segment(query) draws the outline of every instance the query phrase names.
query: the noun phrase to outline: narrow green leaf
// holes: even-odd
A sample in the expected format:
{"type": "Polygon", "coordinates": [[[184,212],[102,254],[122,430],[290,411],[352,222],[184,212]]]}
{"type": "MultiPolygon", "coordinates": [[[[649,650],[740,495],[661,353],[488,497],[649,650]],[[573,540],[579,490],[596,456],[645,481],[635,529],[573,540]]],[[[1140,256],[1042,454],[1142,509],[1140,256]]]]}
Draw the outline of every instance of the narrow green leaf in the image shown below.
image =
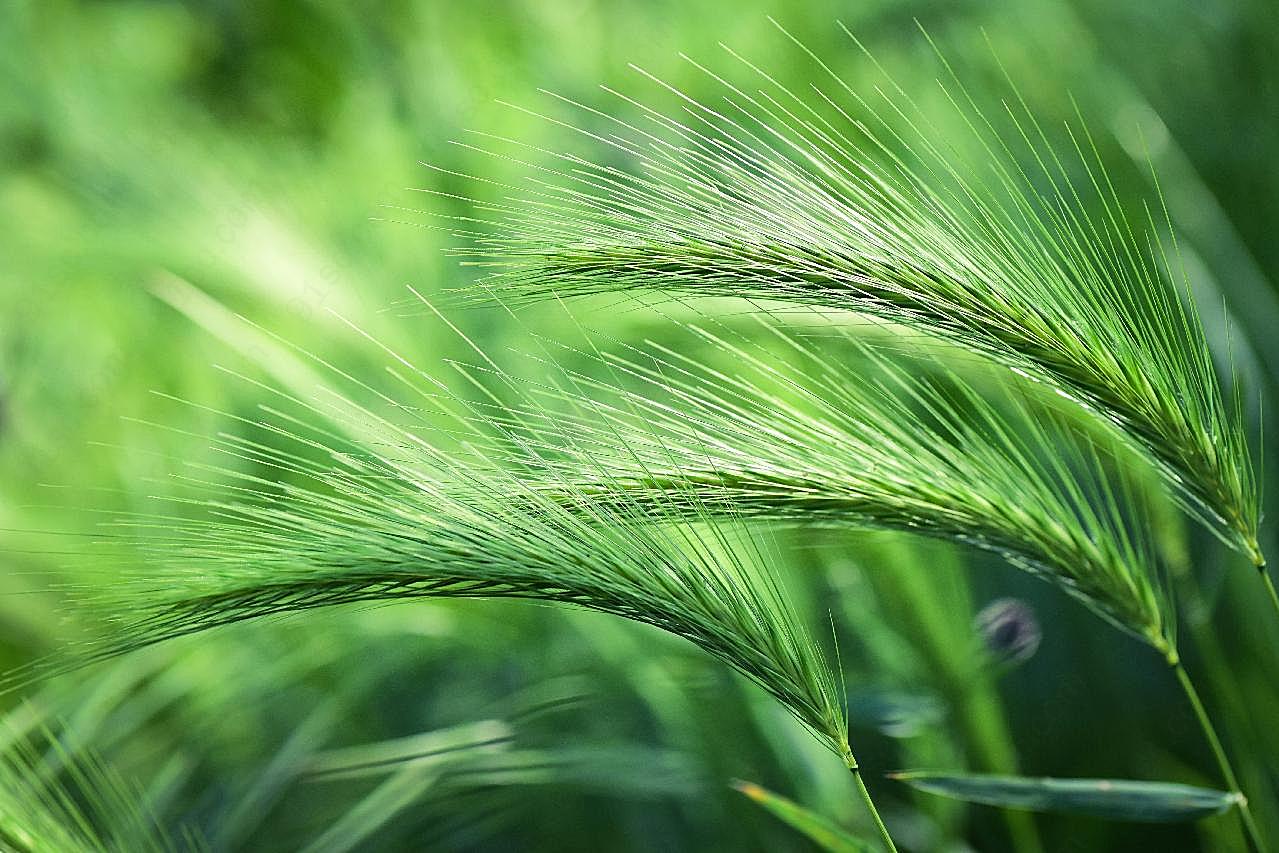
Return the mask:
{"type": "Polygon", "coordinates": [[[1125,780],[1033,778],[984,775],[939,774],[924,772],[907,772],[889,775],[922,791],[965,801],[1009,808],[1092,816],[1112,820],[1143,822],[1170,822],[1191,821],[1223,813],[1240,801],[1240,794],[1180,784],[1125,780]]]}
{"type": "Polygon", "coordinates": [[[873,853],[876,849],[873,845],[850,834],[832,821],[803,807],[792,801],[750,782],[738,780],[733,783],[734,788],[810,839],[823,849],[835,853],[873,853]]]}
{"type": "Polygon", "coordinates": [[[445,770],[442,766],[411,764],[404,766],[381,783],[306,847],[304,853],[345,853],[356,848],[424,795],[437,782],[445,770]]]}

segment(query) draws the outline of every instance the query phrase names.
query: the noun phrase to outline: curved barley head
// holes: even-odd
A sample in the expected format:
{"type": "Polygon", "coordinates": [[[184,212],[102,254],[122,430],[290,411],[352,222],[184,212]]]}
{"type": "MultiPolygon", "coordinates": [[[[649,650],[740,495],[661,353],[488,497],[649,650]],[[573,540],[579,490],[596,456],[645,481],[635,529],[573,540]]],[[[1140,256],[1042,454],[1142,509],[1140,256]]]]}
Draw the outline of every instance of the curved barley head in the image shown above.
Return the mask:
{"type": "Polygon", "coordinates": [[[1258,494],[1237,404],[1225,402],[1203,331],[1175,260],[1165,253],[1154,217],[1126,214],[1086,132],[1067,131],[1056,147],[1024,105],[1011,107],[998,125],[981,112],[955,75],[943,88],[981,153],[975,160],[940,142],[923,111],[891,83],[865,98],[810,54],[816,80],[810,91],[795,93],[731,50],[738,74],[720,74],[698,65],[721,88],[722,99],[699,102],[648,76],[658,94],[677,105],[665,111],[620,94],[617,115],[556,98],[571,116],[553,118],[568,138],[585,137],[595,155],[534,153],[527,185],[507,188],[505,201],[481,204],[457,254],[486,272],[474,295],[509,300],[600,294],[742,297],[800,303],[826,310],[857,312],[940,336],[1058,390],[1111,426],[1155,464],[1183,507],[1230,545],[1264,566],[1257,542],[1258,494]]]}

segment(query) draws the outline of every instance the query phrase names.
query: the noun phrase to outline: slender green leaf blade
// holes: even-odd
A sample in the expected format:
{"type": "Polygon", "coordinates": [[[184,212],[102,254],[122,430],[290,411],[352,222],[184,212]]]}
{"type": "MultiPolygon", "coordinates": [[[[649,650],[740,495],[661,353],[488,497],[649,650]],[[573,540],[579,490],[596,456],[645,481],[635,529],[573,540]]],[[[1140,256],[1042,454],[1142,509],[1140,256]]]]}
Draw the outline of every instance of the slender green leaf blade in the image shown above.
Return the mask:
{"type": "Polygon", "coordinates": [[[1223,813],[1239,802],[1239,794],[1174,783],[1100,779],[1068,779],[905,772],[890,776],[923,791],[969,802],[1010,808],[1091,816],[1113,820],[1156,823],[1191,821],[1223,813]]]}
{"type": "Polygon", "coordinates": [[[873,853],[876,849],[873,845],[852,835],[830,820],[805,808],[790,800],[752,783],[738,780],[733,783],[734,788],[810,839],[823,849],[835,853],[873,853]]]}

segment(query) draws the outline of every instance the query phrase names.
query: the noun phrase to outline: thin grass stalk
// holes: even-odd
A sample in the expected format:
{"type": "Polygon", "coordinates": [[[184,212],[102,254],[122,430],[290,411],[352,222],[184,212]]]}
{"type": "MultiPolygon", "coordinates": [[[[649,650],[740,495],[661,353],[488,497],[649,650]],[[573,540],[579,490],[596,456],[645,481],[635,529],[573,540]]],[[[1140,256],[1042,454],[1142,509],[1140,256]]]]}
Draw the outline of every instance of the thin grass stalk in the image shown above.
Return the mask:
{"type": "MultiPolygon", "coordinates": [[[[1201,671],[1208,673],[1210,694],[1215,694],[1219,705],[1225,705],[1227,719],[1234,723],[1236,740],[1257,743],[1261,742],[1256,719],[1231,672],[1219,639],[1205,619],[1188,619],[1197,658],[1202,662],[1201,671]]],[[[1250,803],[1254,810],[1254,815],[1265,826],[1279,825],[1279,802],[1268,764],[1251,751],[1235,757],[1245,788],[1253,793],[1250,803]]],[[[1194,582],[1193,576],[1188,575],[1179,594],[1183,599],[1190,597],[1202,602],[1202,593],[1194,582]]]]}
{"type": "Polygon", "coordinates": [[[1279,616],[1279,592],[1277,592],[1272,578],[1268,570],[1267,565],[1263,564],[1259,567],[1259,571],[1276,615],[1279,616]]]}
{"type": "Polygon", "coordinates": [[[876,807],[865,783],[858,764],[852,753],[848,752],[845,756],[846,763],[853,777],[860,795],[874,823],[882,841],[889,853],[896,853],[897,849],[876,807]]]}
{"type": "Polygon", "coordinates": [[[1258,853],[1267,853],[1268,849],[1250,808],[1247,798],[1242,791],[1232,764],[1224,748],[1208,713],[1186,669],[1177,656],[1173,655],[1169,657],[1171,666],[1192,708],[1221,772],[1224,781],[1231,792],[1239,796],[1238,806],[1239,814],[1251,847],[1258,853]]]}

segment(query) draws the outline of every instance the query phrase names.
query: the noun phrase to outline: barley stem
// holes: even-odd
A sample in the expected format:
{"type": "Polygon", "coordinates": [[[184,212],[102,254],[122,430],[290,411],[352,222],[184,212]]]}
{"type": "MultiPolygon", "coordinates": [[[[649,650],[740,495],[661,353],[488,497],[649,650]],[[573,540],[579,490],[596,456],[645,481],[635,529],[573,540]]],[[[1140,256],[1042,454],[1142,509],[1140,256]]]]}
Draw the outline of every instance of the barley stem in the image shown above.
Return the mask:
{"type": "Polygon", "coordinates": [[[1277,590],[1264,562],[1258,568],[1276,613],[1279,613],[1279,594],[1277,590]]]}
{"type": "Polygon", "coordinates": [[[1224,780],[1231,791],[1239,796],[1238,807],[1241,819],[1253,849],[1259,853],[1266,853],[1267,848],[1263,840],[1246,798],[1241,791],[1235,772],[1196,689],[1183,665],[1177,660],[1172,665],[1178,679],[1193,709],[1218,764],[1224,780]]]}
{"type": "Polygon", "coordinates": [[[897,853],[897,849],[878,811],[875,806],[861,774],[859,766],[851,752],[845,752],[844,757],[846,763],[854,778],[863,801],[875,824],[885,847],[890,853],[897,853]]]}

